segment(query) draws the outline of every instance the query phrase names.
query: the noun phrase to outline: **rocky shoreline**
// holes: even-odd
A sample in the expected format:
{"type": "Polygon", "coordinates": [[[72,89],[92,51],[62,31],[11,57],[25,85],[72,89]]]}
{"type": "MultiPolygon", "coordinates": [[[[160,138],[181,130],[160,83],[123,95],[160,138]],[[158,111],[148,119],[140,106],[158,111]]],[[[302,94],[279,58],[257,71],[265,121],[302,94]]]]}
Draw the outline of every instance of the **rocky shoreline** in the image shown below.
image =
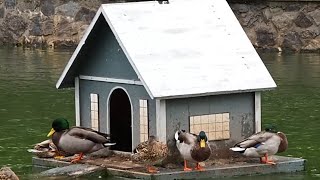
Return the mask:
{"type": "MultiPolygon", "coordinates": [[[[104,3],[123,2],[123,0],[82,0],[78,1],[62,0],[0,0],[0,45],[28,46],[35,47],[46,47],[61,48],[70,47],[74,48],[77,45],[100,5],[104,3]]],[[[256,49],[273,51],[294,52],[320,52],[320,2],[315,1],[311,2],[281,2],[252,0],[248,1],[230,0],[229,3],[231,7],[252,43],[256,49]]]]}

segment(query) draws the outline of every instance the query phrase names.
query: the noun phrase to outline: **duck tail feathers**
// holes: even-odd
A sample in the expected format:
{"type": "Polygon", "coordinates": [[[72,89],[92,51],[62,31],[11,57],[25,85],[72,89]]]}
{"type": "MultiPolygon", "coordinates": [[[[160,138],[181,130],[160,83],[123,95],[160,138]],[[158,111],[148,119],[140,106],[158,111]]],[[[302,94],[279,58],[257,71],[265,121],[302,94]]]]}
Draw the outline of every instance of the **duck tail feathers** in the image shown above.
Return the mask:
{"type": "Polygon", "coordinates": [[[116,144],[117,143],[113,143],[109,142],[108,143],[104,143],[103,146],[106,147],[112,146],[116,144]]]}
{"type": "Polygon", "coordinates": [[[179,139],[179,131],[176,131],[175,136],[175,140],[178,141],[179,139]]]}
{"type": "Polygon", "coordinates": [[[243,153],[246,149],[246,148],[237,147],[233,147],[229,149],[235,152],[243,153]]]}

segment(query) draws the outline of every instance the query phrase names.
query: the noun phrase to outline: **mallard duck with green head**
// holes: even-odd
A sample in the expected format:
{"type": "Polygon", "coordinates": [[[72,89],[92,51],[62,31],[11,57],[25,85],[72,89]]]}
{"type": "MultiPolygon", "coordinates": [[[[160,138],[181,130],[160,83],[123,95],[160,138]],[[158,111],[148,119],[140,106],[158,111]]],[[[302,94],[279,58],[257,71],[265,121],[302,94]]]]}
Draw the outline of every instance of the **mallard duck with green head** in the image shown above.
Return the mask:
{"type": "Polygon", "coordinates": [[[85,154],[94,152],[106,147],[110,146],[115,145],[115,143],[111,143],[109,137],[111,137],[107,134],[96,131],[89,128],[79,127],[73,127],[69,128],[69,124],[67,120],[63,118],[58,118],[53,121],[51,131],[47,134],[48,137],[52,136],[52,141],[58,150],[70,154],[79,154],[79,156],[73,159],[71,162],[76,162],[82,159],[83,155],[85,154]]]}
{"type": "Polygon", "coordinates": [[[206,160],[210,157],[211,153],[211,149],[206,135],[204,131],[200,131],[199,135],[194,134],[183,131],[185,130],[180,130],[175,133],[175,135],[176,145],[178,149],[184,160],[184,171],[191,171],[192,169],[188,167],[187,166],[187,161],[196,162],[196,170],[203,170],[203,167],[200,166],[199,162],[202,162],[206,160]]]}
{"type": "Polygon", "coordinates": [[[158,169],[153,165],[160,165],[165,158],[167,157],[168,153],[168,148],[166,144],[162,142],[157,140],[158,139],[154,136],[150,136],[148,140],[137,145],[133,152],[132,158],[133,162],[137,162],[142,163],[147,165],[147,171],[151,173],[158,173],[158,169]]]}
{"type": "Polygon", "coordinates": [[[230,150],[241,153],[245,156],[250,157],[255,157],[260,158],[260,162],[263,163],[275,165],[276,164],[275,162],[268,159],[268,156],[275,155],[273,154],[284,152],[288,147],[288,141],[286,136],[283,132],[279,132],[277,131],[275,126],[273,125],[268,125],[265,129],[265,130],[257,133],[253,135],[234,145],[234,147],[230,148],[230,150]]]}

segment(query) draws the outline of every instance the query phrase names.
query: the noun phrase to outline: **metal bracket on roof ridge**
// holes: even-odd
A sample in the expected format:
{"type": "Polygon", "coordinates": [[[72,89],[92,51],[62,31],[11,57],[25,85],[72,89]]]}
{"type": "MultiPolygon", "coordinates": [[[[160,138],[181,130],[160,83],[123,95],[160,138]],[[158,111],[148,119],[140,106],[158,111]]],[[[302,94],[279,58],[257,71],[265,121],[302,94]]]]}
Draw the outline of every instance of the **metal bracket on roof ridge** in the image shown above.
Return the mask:
{"type": "Polygon", "coordinates": [[[169,4],[169,0],[157,0],[159,4],[169,4]]]}

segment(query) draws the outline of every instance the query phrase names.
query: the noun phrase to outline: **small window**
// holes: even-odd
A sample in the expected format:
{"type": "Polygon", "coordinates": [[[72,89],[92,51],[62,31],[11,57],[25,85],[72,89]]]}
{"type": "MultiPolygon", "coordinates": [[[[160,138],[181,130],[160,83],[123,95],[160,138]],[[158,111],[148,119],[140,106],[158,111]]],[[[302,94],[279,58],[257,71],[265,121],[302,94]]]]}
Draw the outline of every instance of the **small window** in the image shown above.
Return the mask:
{"type": "Polygon", "coordinates": [[[148,111],[147,100],[141,100],[139,101],[140,109],[140,142],[143,142],[148,140],[148,111]]]}
{"type": "Polygon", "coordinates": [[[229,128],[230,122],[229,117],[229,113],[222,113],[218,114],[214,114],[197,116],[190,116],[190,132],[195,134],[199,134],[200,131],[204,131],[206,134],[208,138],[208,140],[218,140],[229,139],[230,137],[230,133],[229,128]]]}
{"type": "Polygon", "coordinates": [[[98,98],[98,94],[94,94],[92,93],[90,94],[91,106],[91,128],[97,131],[99,130],[99,115],[98,98]]]}

